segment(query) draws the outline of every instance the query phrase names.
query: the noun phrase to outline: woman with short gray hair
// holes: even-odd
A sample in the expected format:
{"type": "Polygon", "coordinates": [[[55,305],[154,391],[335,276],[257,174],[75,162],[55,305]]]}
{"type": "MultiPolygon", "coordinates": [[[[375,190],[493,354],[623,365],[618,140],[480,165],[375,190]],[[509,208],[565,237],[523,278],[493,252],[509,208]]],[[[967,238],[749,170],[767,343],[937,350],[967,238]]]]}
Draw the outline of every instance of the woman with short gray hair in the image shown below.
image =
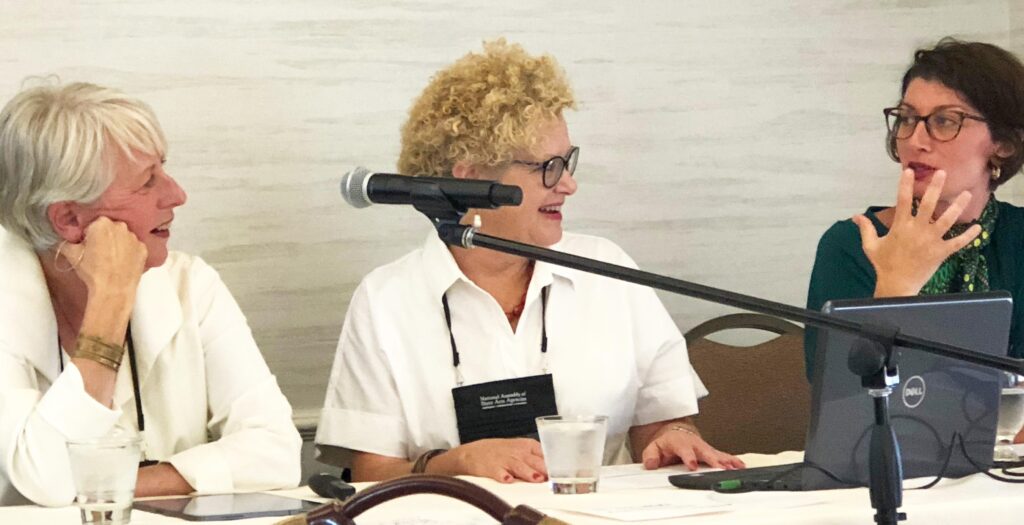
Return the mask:
{"type": "Polygon", "coordinates": [[[65,443],[102,437],[117,426],[141,432],[144,454],[136,485],[136,496],[270,489],[297,485],[301,442],[291,420],[291,409],[257,348],[241,311],[216,272],[199,258],[167,250],[174,210],[186,202],[186,194],[165,169],[166,138],[149,106],[118,91],[89,83],[29,88],[16,95],[0,112],[0,409],[0,506],[30,501],[45,505],[67,505],[75,497],[65,443]]]}

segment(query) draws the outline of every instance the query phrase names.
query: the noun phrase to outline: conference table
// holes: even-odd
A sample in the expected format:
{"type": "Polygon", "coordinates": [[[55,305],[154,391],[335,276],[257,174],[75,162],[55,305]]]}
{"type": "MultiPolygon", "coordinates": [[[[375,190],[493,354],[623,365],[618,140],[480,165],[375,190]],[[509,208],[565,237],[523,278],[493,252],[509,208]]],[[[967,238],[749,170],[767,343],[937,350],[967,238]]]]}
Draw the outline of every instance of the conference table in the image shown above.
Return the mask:
{"type": "MultiPolygon", "coordinates": [[[[806,492],[759,492],[731,494],[676,489],[667,482],[667,476],[684,471],[681,465],[647,472],[638,465],[620,465],[603,468],[598,493],[583,495],[553,495],[546,484],[520,483],[502,484],[488,479],[469,477],[462,478],[485,487],[512,505],[526,504],[571,524],[681,524],[718,525],[742,523],[768,524],[865,525],[873,523],[867,488],[806,492]]],[[[942,481],[928,490],[911,490],[930,480],[906,480],[902,510],[907,513],[909,524],[1019,524],[1024,518],[1024,485],[1003,483],[978,474],[964,478],[942,481]]],[[[432,525],[436,524],[483,525],[497,523],[482,512],[460,501],[435,495],[414,495],[387,502],[372,509],[355,519],[359,525],[432,525]]],[[[0,508],[0,524],[35,524],[76,525],[81,521],[76,507],[50,508],[18,506],[0,508]]],[[[750,454],[741,456],[750,467],[795,462],[801,459],[800,452],[786,452],[772,456],[750,454]]],[[[131,522],[136,525],[182,525],[183,520],[134,510],[131,522]]],[[[320,501],[306,486],[295,489],[271,492],[285,496],[320,501]]],[[[242,525],[271,525],[282,518],[266,517],[220,522],[242,525]]],[[[358,489],[369,487],[372,483],[356,483],[358,489]]]]}

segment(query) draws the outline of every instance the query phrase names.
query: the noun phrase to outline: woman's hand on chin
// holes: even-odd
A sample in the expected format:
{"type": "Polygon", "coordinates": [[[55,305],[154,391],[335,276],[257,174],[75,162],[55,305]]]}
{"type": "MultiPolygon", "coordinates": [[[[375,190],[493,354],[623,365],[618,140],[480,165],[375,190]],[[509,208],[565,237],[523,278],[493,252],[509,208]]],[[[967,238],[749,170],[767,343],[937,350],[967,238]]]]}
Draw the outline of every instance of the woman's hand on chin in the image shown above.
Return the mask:
{"type": "Polygon", "coordinates": [[[879,237],[872,222],[862,214],[852,218],[860,231],[863,249],[874,268],[877,276],[875,297],[911,296],[918,294],[934,273],[947,258],[969,244],[981,231],[980,225],[974,225],[960,235],[948,240],[943,237],[955,223],[971,200],[971,194],[965,191],[956,197],[938,218],[933,217],[947,175],[942,169],[935,172],[920,202],[916,216],[912,213],[914,177],[914,170],[906,169],[901,176],[892,225],[887,235],[879,237]]]}
{"type": "Polygon", "coordinates": [[[86,228],[84,241],[78,244],[68,244],[63,247],[64,256],[74,264],[75,272],[88,288],[90,297],[129,297],[133,302],[136,288],[145,268],[148,251],[145,245],[130,231],[125,223],[113,221],[106,217],[99,217],[86,228]]]}

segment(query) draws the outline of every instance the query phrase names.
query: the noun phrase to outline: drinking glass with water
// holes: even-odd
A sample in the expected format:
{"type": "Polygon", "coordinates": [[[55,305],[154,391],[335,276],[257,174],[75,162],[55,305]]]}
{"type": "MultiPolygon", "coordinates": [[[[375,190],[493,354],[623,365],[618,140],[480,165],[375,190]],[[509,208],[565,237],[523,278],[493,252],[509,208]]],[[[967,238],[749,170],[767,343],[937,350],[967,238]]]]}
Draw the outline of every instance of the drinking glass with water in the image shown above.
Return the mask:
{"type": "Polygon", "coordinates": [[[99,439],[67,443],[71,469],[76,492],[76,505],[80,507],[82,525],[123,525],[129,523],[139,463],[141,456],[140,439],[137,433],[117,427],[109,433],[99,439]]]}
{"type": "Polygon", "coordinates": [[[545,416],[536,418],[537,427],[552,490],[556,494],[579,494],[596,492],[603,458],[606,435],[607,416],[545,416]]]}
{"type": "Polygon", "coordinates": [[[1001,372],[1001,396],[999,408],[996,442],[994,453],[994,461],[1015,462],[1021,460],[1012,447],[1014,438],[1024,425],[1024,377],[1008,372],[1001,372]]]}

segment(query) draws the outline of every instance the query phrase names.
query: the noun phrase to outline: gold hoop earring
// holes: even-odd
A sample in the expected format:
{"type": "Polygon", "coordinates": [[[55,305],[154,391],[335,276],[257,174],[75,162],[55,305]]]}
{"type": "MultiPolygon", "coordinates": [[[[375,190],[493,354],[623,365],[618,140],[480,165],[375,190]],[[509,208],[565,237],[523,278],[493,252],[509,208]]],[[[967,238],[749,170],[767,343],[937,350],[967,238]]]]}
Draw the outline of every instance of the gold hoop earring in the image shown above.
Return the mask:
{"type": "Polygon", "coordinates": [[[998,181],[1001,176],[1001,167],[997,165],[993,165],[990,169],[990,172],[992,181],[998,181]]]}
{"type": "Polygon", "coordinates": [[[84,257],[84,250],[80,255],[76,261],[70,263],[70,265],[66,268],[61,268],[59,262],[61,255],[61,251],[68,241],[65,239],[59,244],[54,256],[54,265],[57,270],[61,272],[67,272],[72,270],[78,266],[81,262],[84,257]]]}

